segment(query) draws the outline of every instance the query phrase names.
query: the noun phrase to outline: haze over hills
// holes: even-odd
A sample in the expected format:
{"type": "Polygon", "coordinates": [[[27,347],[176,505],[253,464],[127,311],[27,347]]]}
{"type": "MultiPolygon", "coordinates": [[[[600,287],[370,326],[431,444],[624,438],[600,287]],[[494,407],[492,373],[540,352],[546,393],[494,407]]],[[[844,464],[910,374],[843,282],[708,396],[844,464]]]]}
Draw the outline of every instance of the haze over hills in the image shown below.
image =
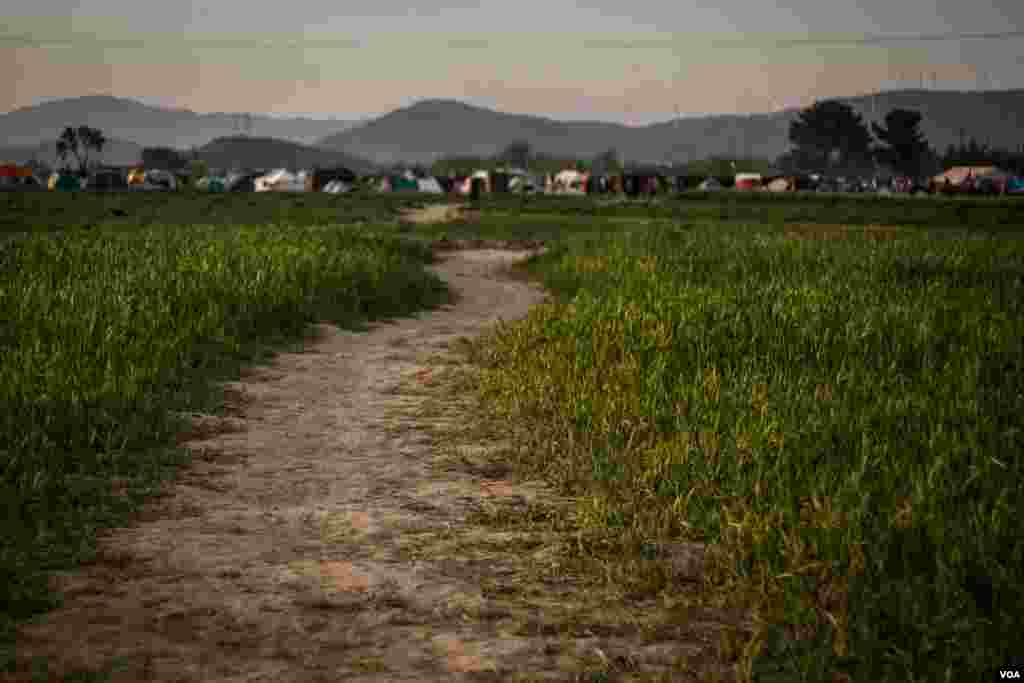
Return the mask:
{"type": "MultiPolygon", "coordinates": [[[[49,102],[0,115],[0,151],[6,159],[21,161],[35,157],[52,162],[54,141],[64,126],[84,124],[99,128],[115,142],[100,158],[106,163],[127,164],[138,162],[142,146],[200,147],[216,142],[203,154],[218,167],[240,162],[259,166],[294,165],[289,159],[304,161],[303,165],[341,163],[357,170],[367,167],[363,159],[380,164],[403,162],[427,163],[442,156],[492,156],[513,141],[527,140],[535,152],[574,158],[591,158],[613,147],[624,160],[644,162],[684,161],[715,156],[774,158],[788,150],[788,126],[798,113],[796,109],[763,114],[707,116],[681,119],[639,127],[592,121],[560,121],[543,117],[499,112],[451,100],[427,99],[363,123],[254,116],[250,143],[241,143],[235,114],[204,114],[149,106],[129,99],[106,96],[89,96],[49,102]]],[[[989,145],[1017,149],[1024,141],[1024,90],[973,92],[906,90],[842,98],[868,120],[881,121],[886,113],[897,107],[919,110],[924,117],[922,127],[929,143],[938,151],[972,136],[989,145]]]]}
{"type": "Polygon", "coordinates": [[[278,139],[231,136],[217,139],[198,149],[199,157],[212,168],[240,170],[254,168],[272,169],[281,167],[295,169],[344,166],[358,173],[370,173],[373,169],[373,164],[343,152],[313,147],[278,139]]]}
{"type": "MultiPolygon", "coordinates": [[[[11,147],[53,142],[65,126],[87,125],[100,129],[109,137],[132,142],[142,146],[166,146],[184,149],[201,146],[218,138],[240,134],[240,114],[220,113],[199,114],[191,111],[154,107],[134,100],[104,95],[92,95],[51,101],[0,114],[0,146],[11,147]]],[[[303,118],[280,118],[252,115],[250,135],[276,138],[302,144],[312,144],[324,137],[344,130],[357,123],[352,121],[322,120],[303,118]]]]}
{"type": "MultiPolygon", "coordinates": [[[[427,99],[319,141],[320,146],[344,151],[379,163],[428,162],[443,155],[492,156],[514,140],[527,140],[535,151],[559,156],[591,158],[613,147],[625,159],[647,162],[682,161],[725,155],[773,159],[788,150],[788,126],[797,114],[797,109],[755,115],[729,115],[687,118],[635,128],[613,123],[556,120],[534,116],[503,113],[450,100],[427,99]]],[[[1016,148],[1024,142],[1024,90],[975,92],[950,92],[909,89],[841,99],[869,121],[882,121],[886,113],[897,107],[920,110],[924,118],[922,128],[930,144],[940,152],[949,144],[959,143],[961,127],[965,135],[996,146],[1016,148]]]]}

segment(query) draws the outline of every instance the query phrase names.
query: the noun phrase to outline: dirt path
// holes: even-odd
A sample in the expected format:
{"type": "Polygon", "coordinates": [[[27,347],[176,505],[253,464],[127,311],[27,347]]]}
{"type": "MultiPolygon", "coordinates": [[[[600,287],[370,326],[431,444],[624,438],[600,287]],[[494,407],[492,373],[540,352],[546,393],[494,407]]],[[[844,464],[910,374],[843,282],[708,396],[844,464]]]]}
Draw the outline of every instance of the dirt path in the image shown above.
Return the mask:
{"type": "MultiPolygon", "coordinates": [[[[457,304],[356,333],[321,325],[322,336],[303,353],[282,355],[234,385],[241,405],[235,428],[189,444],[197,453],[195,463],[162,498],[149,505],[134,526],[104,533],[98,562],[63,575],[55,583],[66,604],[19,631],[18,659],[47,656],[52,678],[74,669],[103,670],[120,661],[114,681],[356,681],[542,680],[564,680],[581,656],[607,657],[595,637],[573,638],[567,647],[551,630],[520,628],[526,622],[543,624],[543,594],[523,613],[501,607],[492,587],[533,557],[520,551],[483,553],[496,538],[459,535],[467,515],[485,499],[534,496],[524,484],[433,468],[430,437],[414,426],[395,424],[395,410],[416,400],[400,390],[412,378],[427,376],[426,359],[462,336],[472,337],[498,318],[517,319],[545,297],[535,286],[501,275],[501,270],[527,252],[480,249],[450,253],[434,268],[459,294],[457,304]],[[515,679],[516,672],[536,674],[534,679],[515,679]]],[[[647,658],[700,652],[700,647],[674,642],[633,652],[647,658]]]]}

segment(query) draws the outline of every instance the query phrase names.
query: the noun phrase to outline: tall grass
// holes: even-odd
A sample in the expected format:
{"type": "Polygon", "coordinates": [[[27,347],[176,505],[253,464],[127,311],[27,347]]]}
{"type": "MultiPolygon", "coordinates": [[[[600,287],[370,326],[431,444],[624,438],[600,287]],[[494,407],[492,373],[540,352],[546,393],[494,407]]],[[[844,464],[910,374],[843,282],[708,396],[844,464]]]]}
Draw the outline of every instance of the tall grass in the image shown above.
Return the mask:
{"type": "Polygon", "coordinates": [[[217,396],[209,380],[235,377],[240,364],[265,357],[269,345],[300,338],[307,323],[324,319],[350,326],[368,318],[400,314],[447,300],[443,283],[424,269],[430,250],[391,235],[347,227],[243,226],[158,226],[130,231],[107,229],[30,236],[0,245],[0,495],[5,513],[0,530],[0,599],[5,618],[22,618],[50,604],[44,581],[47,571],[91,556],[95,529],[117,522],[184,458],[170,439],[182,426],[174,411],[196,411],[215,404],[217,396]]]}
{"type": "MultiPolygon", "coordinates": [[[[653,541],[681,538],[709,542],[714,549],[706,586],[724,599],[758,607],[756,680],[822,680],[840,670],[856,681],[980,680],[1019,649],[1024,601],[1024,539],[1021,534],[1020,480],[1024,470],[1024,245],[1014,240],[936,240],[908,231],[881,242],[860,231],[840,240],[793,240],[767,226],[688,225],[595,238],[557,247],[530,265],[561,298],[500,331],[479,347],[486,366],[482,391],[504,414],[536,425],[535,438],[522,449],[523,465],[546,475],[580,498],[583,520],[614,539],[610,555],[636,553],[653,541]]],[[[671,581],[621,571],[608,579],[671,592],[671,581]]]]}

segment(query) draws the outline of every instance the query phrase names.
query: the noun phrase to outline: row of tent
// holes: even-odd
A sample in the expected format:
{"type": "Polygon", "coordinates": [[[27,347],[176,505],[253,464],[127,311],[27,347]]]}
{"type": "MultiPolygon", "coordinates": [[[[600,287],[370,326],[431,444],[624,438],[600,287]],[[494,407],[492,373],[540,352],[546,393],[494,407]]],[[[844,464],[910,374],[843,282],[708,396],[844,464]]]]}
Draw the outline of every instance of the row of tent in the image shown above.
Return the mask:
{"type": "MultiPolygon", "coordinates": [[[[498,193],[533,193],[583,195],[612,193],[630,196],[649,195],[669,191],[699,190],[709,192],[725,190],[728,185],[737,190],[784,192],[832,187],[829,180],[814,176],[763,175],[754,173],[737,173],[734,178],[706,178],[694,185],[694,178],[666,177],[654,172],[603,175],[572,169],[546,175],[531,174],[522,169],[478,170],[468,175],[432,176],[405,171],[361,178],[349,168],[338,168],[294,172],[283,169],[206,176],[194,184],[198,190],[213,192],[309,192],[346,193],[360,187],[379,192],[406,192],[466,195],[498,193]]],[[[83,177],[70,173],[52,173],[43,184],[30,167],[13,164],[0,164],[0,189],[107,190],[135,189],[174,190],[183,185],[183,179],[166,170],[134,168],[129,170],[102,169],[83,177]]],[[[927,180],[929,191],[1024,193],[1024,179],[993,166],[967,166],[952,168],[927,180]]],[[[835,190],[845,191],[841,182],[835,190]]],[[[926,181],[916,181],[915,186],[924,185],[926,181]]]]}

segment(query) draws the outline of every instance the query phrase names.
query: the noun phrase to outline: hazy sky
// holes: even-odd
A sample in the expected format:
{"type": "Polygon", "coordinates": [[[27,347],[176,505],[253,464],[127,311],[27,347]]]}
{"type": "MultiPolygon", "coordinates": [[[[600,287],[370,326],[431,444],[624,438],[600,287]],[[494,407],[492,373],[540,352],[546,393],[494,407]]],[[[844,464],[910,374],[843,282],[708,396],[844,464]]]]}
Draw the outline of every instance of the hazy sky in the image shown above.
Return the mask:
{"type": "Polygon", "coordinates": [[[561,0],[454,0],[444,5],[405,0],[289,0],[285,2],[102,0],[78,3],[67,0],[1,0],[0,16],[0,60],[16,67],[0,72],[0,112],[58,97],[104,93],[200,111],[245,111],[355,118],[383,113],[424,98],[454,98],[511,112],[642,124],[671,117],[677,107],[682,114],[749,112],[806,104],[815,99],[914,85],[948,89],[1024,88],[1024,37],[1000,40],[923,41],[876,44],[780,47],[778,41],[790,39],[1024,31],[1024,1],[1002,0],[998,3],[955,0],[788,0],[784,3],[731,0],[593,1],[577,6],[561,0]]]}

